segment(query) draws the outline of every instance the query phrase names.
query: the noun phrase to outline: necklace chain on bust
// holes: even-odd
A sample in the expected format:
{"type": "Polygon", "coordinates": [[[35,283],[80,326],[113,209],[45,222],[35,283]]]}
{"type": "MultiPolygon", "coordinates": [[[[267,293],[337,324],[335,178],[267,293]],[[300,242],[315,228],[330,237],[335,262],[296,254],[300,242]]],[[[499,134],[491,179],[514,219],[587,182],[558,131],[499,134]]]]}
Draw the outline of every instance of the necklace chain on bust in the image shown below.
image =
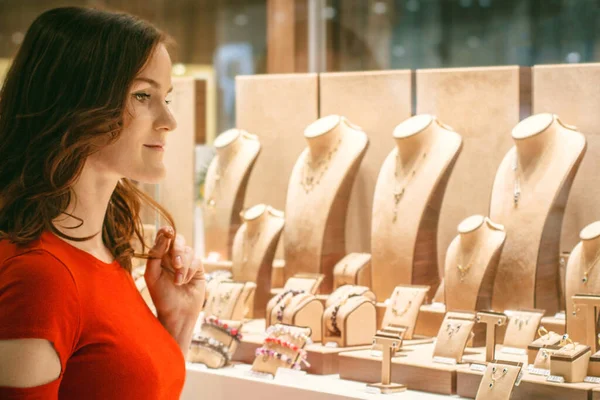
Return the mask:
{"type": "Polygon", "coordinates": [[[591,271],[593,269],[600,259],[600,253],[597,252],[597,255],[593,262],[588,266],[586,256],[583,247],[581,249],[581,256],[583,263],[584,273],[582,279],[582,283],[586,286],[589,280],[589,274],[591,271]]]}
{"type": "MultiPolygon", "coordinates": [[[[210,197],[207,202],[209,208],[213,209],[216,207],[215,192],[219,192],[220,196],[221,186],[221,182],[224,178],[229,168],[233,163],[238,154],[243,146],[243,143],[238,143],[235,147],[232,153],[227,157],[227,161],[226,165],[222,166],[222,162],[226,161],[218,154],[215,157],[215,172],[214,179],[211,186],[210,197]]],[[[246,136],[240,133],[240,137],[236,140],[243,140],[246,136]]]]}
{"type": "Polygon", "coordinates": [[[417,170],[425,159],[427,155],[427,150],[423,151],[421,155],[417,157],[412,168],[407,175],[402,174],[403,176],[402,182],[397,179],[401,175],[398,170],[401,165],[398,150],[396,149],[395,163],[394,178],[394,188],[393,193],[394,199],[394,203],[393,222],[395,223],[398,218],[398,208],[399,204],[403,197],[409,185],[416,174],[417,170]],[[402,184],[400,187],[400,182],[402,184]]]}
{"type": "Polygon", "coordinates": [[[312,161],[309,160],[310,156],[310,151],[308,151],[305,157],[301,180],[301,184],[306,194],[311,192],[318,185],[328,169],[331,161],[337,152],[342,142],[342,137],[340,137],[333,149],[330,150],[324,157],[320,159],[313,165],[312,161]],[[308,172],[309,168],[311,171],[310,175],[308,172]]]}
{"type": "MultiPolygon", "coordinates": [[[[514,155],[513,159],[512,168],[514,172],[513,195],[514,207],[518,207],[522,191],[521,190],[521,178],[522,173],[518,160],[518,153],[516,147],[515,148],[514,155]]],[[[554,140],[547,144],[542,154],[536,162],[536,167],[542,165],[542,161],[544,160],[546,155],[551,152],[550,149],[553,148],[554,140]]]]}
{"type": "Polygon", "coordinates": [[[480,251],[482,247],[478,246],[476,250],[472,251],[472,254],[470,255],[468,263],[464,264],[464,256],[462,248],[458,251],[459,255],[457,262],[457,269],[460,275],[460,281],[463,282],[466,276],[470,270],[474,261],[476,261],[480,251]]]}

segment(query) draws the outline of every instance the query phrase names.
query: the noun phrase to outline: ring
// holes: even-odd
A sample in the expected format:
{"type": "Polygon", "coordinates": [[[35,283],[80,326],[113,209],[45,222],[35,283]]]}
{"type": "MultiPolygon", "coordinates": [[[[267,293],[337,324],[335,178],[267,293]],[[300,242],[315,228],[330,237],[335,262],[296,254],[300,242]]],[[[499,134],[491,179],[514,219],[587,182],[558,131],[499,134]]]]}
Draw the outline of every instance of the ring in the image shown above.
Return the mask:
{"type": "Polygon", "coordinates": [[[569,344],[571,344],[575,346],[574,342],[570,339],[568,334],[564,334],[560,342],[560,346],[565,346],[569,344]]]}
{"type": "Polygon", "coordinates": [[[541,326],[540,326],[537,332],[540,338],[548,334],[549,333],[545,327],[541,326]]]}

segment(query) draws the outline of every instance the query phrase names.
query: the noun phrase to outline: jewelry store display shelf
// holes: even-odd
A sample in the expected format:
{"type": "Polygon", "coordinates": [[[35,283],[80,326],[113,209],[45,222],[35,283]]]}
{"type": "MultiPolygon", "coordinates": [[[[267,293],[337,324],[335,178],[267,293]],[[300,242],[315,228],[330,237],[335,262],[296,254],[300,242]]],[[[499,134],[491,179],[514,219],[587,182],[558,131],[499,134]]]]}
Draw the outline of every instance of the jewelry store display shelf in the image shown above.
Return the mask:
{"type": "Polygon", "coordinates": [[[228,400],[239,398],[246,400],[339,400],[354,399],[377,400],[393,399],[422,400],[440,400],[448,398],[448,396],[439,395],[409,390],[399,393],[383,395],[369,393],[366,384],[352,381],[341,380],[338,375],[330,375],[318,376],[293,372],[286,373],[274,379],[253,376],[249,373],[251,365],[243,364],[237,364],[231,367],[215,370],[206,369],[203,365],[186,363],[186,380],[181,400],[228,400]]]}

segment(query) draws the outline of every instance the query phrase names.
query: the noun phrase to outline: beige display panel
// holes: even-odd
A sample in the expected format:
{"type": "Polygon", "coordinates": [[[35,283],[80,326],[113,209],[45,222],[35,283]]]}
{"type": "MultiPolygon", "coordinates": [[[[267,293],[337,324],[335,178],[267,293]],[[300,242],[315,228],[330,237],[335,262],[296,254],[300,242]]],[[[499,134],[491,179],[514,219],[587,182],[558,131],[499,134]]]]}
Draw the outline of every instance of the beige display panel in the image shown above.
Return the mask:
{"type": "Polygon", "coordinates": [[[519,120],[530,113],[530,91],[531,81],[529,69],[516,66],[501,67],[416,70],[416,114],[428,113],[435,116],[461,134],[463,141],[463,149],[450,178],[441,209],[438,236],[438,255],[440,274],[443,274],[444,258],[447,249],[455,235],[456,227],[465,218],[474,214],[488,215],[491,190],[497,168],[505,154],[512,145],[510,133],[519,120]],[[476,159],[476,168],[473,166],[476,159]]]}
{"type": "MultiPolygon", "coordinates": [[[[241,76],[236,78],[236,127],[257,134],[262,146],[262,153],[256,163],[249,181],[245,202],[246,207],[261,203],[268,204],[279,210],[284,210],[289,179],[294,165],[306,145],[303,133],[307,126],[318,119],[318,74],[313,74],[241,76]]],[[[281,244],[275,258],[283,258],[283,250],[281,244]]]]}

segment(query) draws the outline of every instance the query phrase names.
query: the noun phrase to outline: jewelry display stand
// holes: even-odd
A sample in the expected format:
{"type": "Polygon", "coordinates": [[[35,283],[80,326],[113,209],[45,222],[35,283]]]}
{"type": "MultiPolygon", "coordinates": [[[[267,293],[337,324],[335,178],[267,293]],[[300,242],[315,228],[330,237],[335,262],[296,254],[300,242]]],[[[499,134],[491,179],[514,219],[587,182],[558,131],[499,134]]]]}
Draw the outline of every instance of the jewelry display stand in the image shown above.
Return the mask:
{"type": "Polygon", "coordinates": [[[414,331],[419,312],[421,306],[426,300],[430,288],[427,286],[420,286],[400,285],[395,288],[387,306],[381,327],[385,328],[390,325],[399,326],[406,326],[406,331],[402,339],[409,340],[413,339],[414,331]]]}
{"type": "Polygon", "coordinates": [[[253,283],[241,283],[229,281],[221,281],[211,292],[209,301],[208,299],[204,312],[208,316],[214,316],[223,320],[232,320],[239,321],[243,320],[250,310],[251,300],[257,285],[253,283]]]}
{"type": "Polygon", "coordinates": [[[322,303],[312,294],[307,292],[286,291],[275,297],[268,303],[266,311],[266,326],[270,326],[277,323],[281,323],[292,326],[296,326],[307,327],[311,329],[311,338],[314,343],[320,341],[321,335],[321,320],[324,308],[322,303]]]}
{"type": "Polygon", "coordinates": [[[486,340],[485,363],[486,364],[496,359],[496,335],[497,327],[504,326],[509,318],[505,314],[486,311],[486,312],[477,312],[476,322],[486,324],[486,340]]]}
{"type": "Polygon", "coordinates": [[[232,280],[239,282],[252,282],[256,284],[257,288],[253,301],[252,318],[263,318],[267,303],[271,294],[272,267],[276,249],[284,224],[284,216],[282,212],[263,204],[258,204],[241,213],[241,217],[244,222],[236,234],[233,245],[232,256],[233,265],[232,270],[232,280]]]}
{"type": "Polygon", "coordinates": [[[354,285],[371,287],[371,255],[368,253],[350,253],[337,263],[334,268],[334,278],[333,288],[334,290],[344,285],[354,285]]]}
{"type": "Polygon", "coordinates": [[[459,312],[448,312],[445,317],[437,337],[433,354],[433,358],[434,362],[455,364],[459,364],[463,362],[462,357],[468,342],[472,337],[472,330],[475,323],[475,314],[459,312]]]}
{"type": "Polygon", "coordinates": [[[389,327],[389,328],[378,331],[373,340],[373,345],[376,345],[382,348],[381,381],[380,383],[370,384],[366,386],[378,389],[383,394],[395,393],[404,391],[407,389],[406,385],[393,383],[391,377],[392,375],[391,370],[392,358],[402,346],[403,338],[405,332],[405,328],[397,328],[389,327]]]}
{"type": "Polygon", "coordinates": [[[300,290],[314,294],[318,293],[324,280],[324,274],[298,274],[293,277],[289,278],[286,282],[282,290],[277,291],[279,292],[289,290],[300,290]]]}
{"type": "Polygon", "coordinates": [[[566,346],[552,354],[550,364],[550,371],[551,375],[564,377],[564,381],[570,383],[578,383],[583,382],[587,374],[589,361],[591,354],[590,347],[585,345],[573,343],[573,345],[566,346]]]}
{"type": "Polygon", "coordinates": [[[502,361],[494,360],[487,368],[476,396],[476,400],[509,400],[522,368],[522,363],[517,363],[506,361],[502,361]]]}
{"type": "Polygon", "coordinates": [[[398,284],[430,285],[430,298],[432,298],[440,283],[437,256],[437,232],[440,208],[449,177],[462,147],[461,137],[450,128],[444,125],[431,115],[424,114],[412,117],[398,125],[394,130],[393,137],[396,142],[396,148],[386,157],[376,182],[373,206],[371,247],[372,255],[372,285],[380,302],[389,296],[398,284]]]}
{"type": "Polygon", "coordinates": [[[538,331],[539,325],[544,314],[544,310],[522,310],[518,311],[506,311],[506,314],[509,316],[509,320],[504,337],[503,346],[503,352],[507,352],[506,348],[517,349],[522,349],[524,353],[528,346],[535,338],[536,332],[538,331]]]}
{"type": "MultiPolygon", "coordinates": [[[[596,377],[600,378],[600,352],[598,351],[591,355],[589,362],[588,372],[587,375],[592,377],[596,377]]],[[[599,344],[600,346],[600,334],[599,334],[595,343],[599,344]]]]}
{"type": "Polygon", "coordinates": [[[559,242],[565,206],[571,186],[586,149],[586,138],[573,128],[565,125],[554,114],[537,114],[522,121],[511,132],[516,145],[508,152],[501,164],[496,175],[492,192],[490,216],[493,221],[503,224],[509,234],[501,256],[494,284],[492,304],[494,310],[501,310],[540,307],[552,314],[559,310],[558,300],[559,242]]]}
{"type": "Polygon", "coordinates": [[[282,324],[277,324],[268,331],[268,335],[262,347],[256,350],[256,356],[252,366],[253,372],[275,375],[278,368],[289,368],[299,369],[302,364],[307,365],[306,360],[306,353],[304,349],[310,340],[311,333],[309,328],[290,326],[282,324]]]}
{"type": "Polygon", "coordinates": [[[575,342],[588,343],[592,346],[592,350],[594,353],[600,350],[597,340],[597,328],[600,305],[600,295],[582,294],[577,294],[572,297],[572,302],[576,310],[577,316],[583,315],[583,321],[579,322],[584,326],[585,334],[578,338],[572,337],[569,333],[569,337],[575,342]]]}
{"type": "Polygon", "coordinates": [[[548,332],[544,327],[539,327],[538,332],[539,338],[534,341],[529,345],[527,350],[528,358],[528,364],[534,364],[536,359],[537,359],[541,350],[547,348],[551,348],[560,344],[562,336],[552,331],[548,332]]]}
{"type": "Polygon", "coordinates": [[[214,144],[217,154],[209,166],[206,176],[205,193],[206,201],[203,214],[205,245],[205,254],[218,253],[220,260],[229,260],[234,237],[241,224],[240,217],[240,212],[243,208],[247,184],[253,167],[261,148],[258,137],[240,129],[232,129],[224,132],[215,139],[214,144]]]}
{"type": "Polygon", "coordinates": [[[195,344],[193,341],[188,357],[189,361],[204,364],[210,368],[220,368],[226,366],[237,349],[241,335],[240,333],[243,323],[239,321],[221,321],[215,318],[208,318],[202,325],[201,331],[195,338],[195,344]],[[218,349],[220,348],[225,353],[221,353],[218,349]]]}
{"type": "Polygon", "coordinates": [[[581,304],[578,309],[574,306],[574,302],[570,299],[577,294],[600,294],[600,269],[597,265],[600,260],[600,221],[587,225],[579,234],[581,241],[573,249],[566,268],[566,282],[565,286],[567,331],[571,339],[577,342],[591,343],[592,337],[588,335],[585,318],[589,314],[585,312],[586,306],[581,304]]]}
{"type": "Polygon", "coordinates": [[[340,302],[327,308],[323,314],[322,325],[322,343],[326,345],[333,342],[339,348],[348,347],[361,346],[370,344],[376,332],[376,316],[375,303],[367,297],[359,295],[351,296],[346,297],[340,302]]]}
{"type": "Polygon", "coordinates": [[[366,297],[374,302],[375,300],[375,295],[368,287],[364,286],[349,285],[345,285],[340,287],[330,295],[329,295],[325,301],[325,307],[328,308],[334,306],[350,296],[360,295],[366,297]]]}
{"type": "Polygon", "coordinates": [[[502,249],[506,238],[506,234],[502,226],[494,223],[489,218],[479,215],[475,215],[464,220],[458,227],[459,235],[451,242],[446,255],[444,284],[445,292],[445,304],[448,309],[473,311],[491,309],[491,301],[494,278],[502,249]]]}
{"type": "Polygon", "coordinates": [[[329,293],[333,287],[333,268],[346,254],[345,241],[346,217],[351,189],[368,145],[367,135],[358,127],[352,124],[344,117],[332,115],[320,119],[307,127],[304,133],[308,146],[299,157],[293,169],[289,183],[285,210],[286,218],[286,227],[284,235],[285,274],[288,278],[300,273],[321,273],[325,275],[323,286],[324,292],[329,293]]]}

